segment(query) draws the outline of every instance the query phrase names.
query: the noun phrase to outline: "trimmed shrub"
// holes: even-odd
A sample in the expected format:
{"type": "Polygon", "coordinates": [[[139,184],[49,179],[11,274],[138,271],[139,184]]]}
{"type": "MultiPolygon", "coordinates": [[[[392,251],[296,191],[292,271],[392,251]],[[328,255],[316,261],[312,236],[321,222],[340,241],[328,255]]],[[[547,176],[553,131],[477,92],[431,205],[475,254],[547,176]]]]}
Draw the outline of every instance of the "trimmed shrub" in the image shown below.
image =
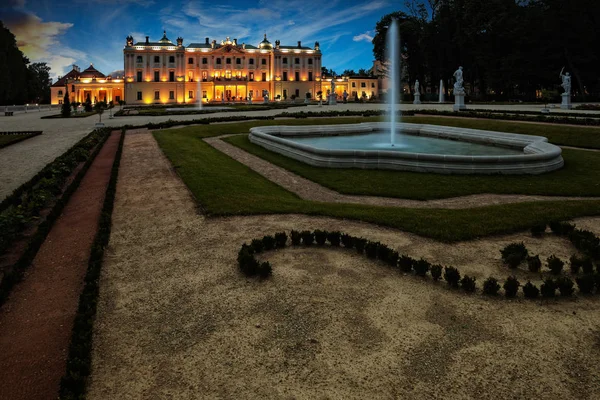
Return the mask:
{"type": "Polygon", "coordinates": [[[324,245],[326,241],[328,232],[327,231],[315,230],[314,233],[315,242],[319,245],[324,245]]]}
{"type": "Polygon", "coordinates": [[[351,235],[346,234],[342,234],[341,237],[341,243],[347,248],[351,248],[353,247],[354,239],[351,235]]]}
{"type": "Polygon", "coordinates": [[[280,233],[276,233],[275,236],[276,246],[279,248],[283,248],[286,246],[287,240],[287,234],[284,232],[278,232],[280,233]]]}
{"type": "Polygon", "coordinates": [[[513,254],[509,254],[506,258],[503,259],[504,263],[513,269],[518,267],[522,261],[521,255],[514,253],[513,254]]]}
{"type": "Polygon", "coordinates": [[[537,298],[539,295],[539,289],[533,284],[529,281],[522,288],[525,297],[528,298],[537,298]]]}
{"type": "Polygon", "coordinates": [[[253,239],[251,243],[252,248],[254,249],[254,253],[260,253],[263,251],[264,247],[263,241],[260,239],[253,239]]]}
{"type": "Polygon", "coordinates": [[[383,244],[380,243],[377,249],[377,258],[382,261],[387,263],[389,256],[392,251],[387,245],[383,244]]]}
{"type": "Polygon", "coordinates": [[[272,267],[270,263],[268,262],[263,262],[258,268],[257,272],[260,277],[264,279],[265,278],[269,277],[272,273],[272,267]]]}
{"type": "Polygon", "coordinates": [[[545,224],[541,224],[539,225],[535,225],[531,228],[531,232],[532,236],[537,237],[541,237],[545,231],[547,227],[547,225],[545,224]]]}
{"type": "Polygon", "coordinates": [[[484,281],[483,286],[483,293],[487,295],[495,296],[497,295],[500,288],[500,286],[496,278],[490,277],[484,281]]]}
{"type": "Polygon", "coordinates": [[[560,290],[560,295],[564,297],[572,296],[574,292],[574,283],[570,278],[566,277],[560,277],[556,282],[559,292],[560,290]]]}
{"type": "Polygon", "coordinates": [[[505,296],[511,298],[515,297],[518,291],[520,284],[520,283],[517,278],[513,276],[509,276],[506,280],[503,286],[505,292],[505,296]]]}
{"type": "Polygon", "coordinates": [[[583,262],[583,260],[578,257],[575,254],[571,256],[569,260],[570,264],[570,270],[572,274],[578,274],[583,262]]]}
{"type": "Polygon", "coordinates": [[[290,232],[292,245],[299,245],[301,241],[301,236],[300,232],[293,230],[290,232]]]}
{"type": "Polygon", "coordinates": [[[546,298],[554,297],[555,295],[556,288],[556,284],[554,280],[550,278],[545,280],[543,284],[541,286],[541,295],[546,298]]]}
{"type": "Polygon", "coordinates": [[[441,278],[442,274],[442,266],[438,264],[435,264],[430,267],[431,274],[434,281],[438,281],[441,278]]]}
{"type": "Polygon", "coordinates": [[[461,280],[461,285],[464,291],[470,293],[474,292],[476,288],[476,278],[465,275],[461,280]]]}
{"type": "Polygon", "coordinates": [[[539,272],[541,268],[542,264],[538,254],[536,255],[531,257],[527,257],[528,269],[532,272],[539,272]]]}
{"type": "Polygon", "coordinates": [[[557,257],[553,255],[551,255],[547,260],[547,265],[553,275],[559,275],[562,271],[564,264],[564,262],[557,257]]]}
{"type": "Polygon", "coordinates": [[[338,231],[334,231],[332,232],[328,232],[327,235],[327,239],[331,245],[336,247],[340,246],[341,238],[341,233],[338,231]]]}
{"type": "Polygon", "coordinates": [[[367,243],[367,239],[361,238],[354,238],[354,246],[358,254],[363,254],[364,250],[365,247],[367,243]]]}
{"type": "Polygon", "coordinates": [[[247,249],[242,249],[238,254],[238,262],[240,270],[247,276],[251,276],[255,275],[259,267],[259,265],[257,261],[252,254],[249,253],[247,249]]]}
{"type": "Polygon", "coordinates": [[[263,237],[262,241],[264,248],[264,250],[271,250],[275,248],[276,242],[275,238],[272,236],[268,235],[263,237]]]}
{"type": "Polygon", "coordinates": [[[377,256],[378,249],[380,244],[378,243],[380,242],[374,242],[368,241],[365,247],[365,252],[367,257],[371,259],[375,259],[377,256]]]}
{"type": "Polygon", "coordinates": [[[413,265],[416,275],[420,276],[425,277],[430,268],[431,264],[426,260],[422,258],[421,259],[414,262],[413,265]]]}
{"type": "Polygon", "coordinates": [[[398,267],[398,265],[399,253],[396,251],[390,251],[390,252],[387,259],[387,264],[394,268],[398,267]]]}
{"type": "Polygon", "coordinates": [[[559,222],[555,221],[549,223],[550,229],[556,234],[561,236],[570,234],[575,228],[575,226],[569,223],[563,222],[559,222]]]}
{"type": "Polygon", "coordinates": [[[410,273],[411,272],[415,261],[414,259],[406,255],[403,255],[398,258],[398,265],[402,272],[410,273]]]}
{"type": "Polygon", "coordinates": [[[302,244],[306,246],[309,246],[313,244],[314,240],[314,233],[310,231],[306,230],[307,231],[303,231],[300,233],[302,240],[302,244]]]}
{"type": "Polygon", "coordinates": [[[579,290],[580,293],[585,294],[590,294],[593,292],[595,283],[593,274],[588,274],[580,277],[576,278],[576,280],[579,290]]]}
{"type": "Polygon", "coordinates": [[[524,261],[528,254],[528,251],[525,246],[523,242],[519,243],[512,243],[506,246],[504,249],[500,250],[502,257],[504,263],[508,265],[512,268],[516,268],[522,261],[524,261]]]}
{"type": "MultiPolygon", "coordinates": [[[[591,274],[594,272],[594,268],[593,263],[590,257],[585,256],[582,260],[581,267],[584,274],[591,274]]],[[[600,269],[600,264],[599,267],[600,269]]]]}
{"type": "Polygon", "coordinates": [[[444,278],[450,286],[456,288],[459,286],[460,278],[460,273],[456,268],[452,267],[445,267],[444,270],[444,278]]]}

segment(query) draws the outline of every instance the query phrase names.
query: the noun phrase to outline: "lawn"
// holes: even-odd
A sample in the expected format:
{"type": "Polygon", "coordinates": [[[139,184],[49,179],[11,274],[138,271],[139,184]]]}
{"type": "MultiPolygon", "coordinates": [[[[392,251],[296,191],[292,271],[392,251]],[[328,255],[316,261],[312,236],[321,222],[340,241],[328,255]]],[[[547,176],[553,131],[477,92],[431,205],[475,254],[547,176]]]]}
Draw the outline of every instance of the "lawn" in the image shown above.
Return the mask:
{"type": "Polygon", "coordinates": [[[384,170],[334,169],[314,167],[263,148],[250,142],[246,134],[223,139],[224,140],[272,163],[338,192],[345,194],[391,197],[420,200],[437,199],[484,193],[568,196],[600,196],[600,182],[597,177],[600,176],[600,153],[582,150],[565,149],[562,154],[566,164],[562,169],[545,174],[534,176],[479,175],[475,176],[408,172],[384,170]]]}
{"type": "Polygon", "coordinates": [[[19,142],[33,137],[38,135],[42,133],[40,132],[35,132],[35,133],[13,134],[0,135],[0,149],[19,142]]]}
{"type": "MultiPolygon", "coordinates": [[[[396,208],[312,202],[303,200],[263,177],[249,168],[225,155],[204,142],[202,138],[228,133],[245,132],[252,126],[277,124],[282,121],[253,121],[237,124],[224,124],[155,131],[154,135],[162,149],[197,200],[203,211],[209,215],[235,215],[297,213],[312,215],[325,215],[364,221],[387,226],[448,242],[470,239],[495,234],[506,233],[524,229],[549,220],[562,220],[580,216],[600,214],[600,201],[562,201],[525,203],[484,207],[461,210],[396,208]]],[[[376,119],[350,118],[284,121],[289,125],[337,123],[350,123],[354,121],[367,121],[376,119]]]]}
{"type": "Polygon", "coordinates": [[[514,133],[526,134],[547,137],[550,142],[558,145],[578,147],[600,149],[600,128],[590,127],[581,127],[566,125],[561,125],[526,123],[509,121],[459,118],[436,117],[420,116],[408,116],[402,118],[404,122],[412,123],[441,125],[514,133]]]}

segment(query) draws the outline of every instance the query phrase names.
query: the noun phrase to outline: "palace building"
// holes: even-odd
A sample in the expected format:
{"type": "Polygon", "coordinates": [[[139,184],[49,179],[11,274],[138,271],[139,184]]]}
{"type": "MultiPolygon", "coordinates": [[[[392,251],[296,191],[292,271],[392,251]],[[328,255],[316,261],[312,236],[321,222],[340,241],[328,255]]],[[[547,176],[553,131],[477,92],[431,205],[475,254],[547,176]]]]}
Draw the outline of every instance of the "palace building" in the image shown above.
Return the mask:
{"type": "Polygon", "coordinates": [[[158,42],[151,42],[148,36],[141,42],[135,42],[133,37],[127,36],[124,51],[124,77],[107,77],[92,66],[82,72],[76,67],[52,86],[52,104],[62,103],[66,91],[70,92],[70,102],[85,102],[89,95],[91,102],[102,101],[118,103],[122,99],[129,105],[160,104],[182,104],[204,102],[222,102],[256,100],[284,100],[294,98],[316,98],[319,92],[323,92],[323,99],[330,89],[331,79],[336,79],[336,92],[341,100],[344,91],[353,98],[358,91],[368,98],[379,94],[377,78],[361,77],[325,77],[321,75],[322,55],[318,41],[313,47],[303,46],[299,40],[295,46],[281,45],[279,39],[272,44],[265,33],[263,42],[255,46],[227,38],[219,43],[207,37],[203,43],[191,43],[185,47],[180,36],[174,44],[165,33],[158,42]]]}

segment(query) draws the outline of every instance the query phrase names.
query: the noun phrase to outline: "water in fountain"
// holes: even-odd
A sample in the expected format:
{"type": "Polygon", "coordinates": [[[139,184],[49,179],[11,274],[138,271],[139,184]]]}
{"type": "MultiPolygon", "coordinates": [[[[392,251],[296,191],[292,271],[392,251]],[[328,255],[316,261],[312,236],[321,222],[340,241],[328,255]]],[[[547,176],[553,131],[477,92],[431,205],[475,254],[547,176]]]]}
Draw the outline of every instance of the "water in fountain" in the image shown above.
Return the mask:
{"type": "Polygon", "coordinates": [[[439,92],[439,103],[444,103],[445,101],[445,97],[443,83],[443,79],[440,79],[439,92]]]}
{"type": "Polygon", "coordinates": [[[399,40],[398,26],[396,20],[393,20],[388,30],[387,36],[388,50],[389,69],[390,85],[388,89],[389,94],[388,99],[390,110],[390,128],[391,146],[395,145],[396,110],[397,98],[400,79],[400,63],[399,40]]]}
{"type": "Polygon", "coordinates": [[[198,102],[198,110],[201,110],[202,108],[202,98],[201,85],[201,81],[202,80],[198,79],[197,87],[198,95],[197,94],[198,102]]]}

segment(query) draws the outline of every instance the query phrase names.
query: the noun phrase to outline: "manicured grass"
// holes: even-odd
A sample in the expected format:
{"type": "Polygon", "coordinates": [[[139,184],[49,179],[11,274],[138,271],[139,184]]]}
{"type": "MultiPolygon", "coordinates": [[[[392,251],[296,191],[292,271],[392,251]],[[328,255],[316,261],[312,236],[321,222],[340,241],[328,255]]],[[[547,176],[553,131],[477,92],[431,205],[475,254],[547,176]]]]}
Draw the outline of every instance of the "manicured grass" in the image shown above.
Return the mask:
{"type": "Polygon", "coordinates": [[[523,175],[519,176],[494,175],[488,176],[448,175],[382,170],[340,169],[314,167],[265,149],[250,142],[246,134],[223,139],[226,141],[272,163],[341,193],[347,194],[402,198],[418,200],[425,200],[445,198],[484,193],[542,195],[557,196],[600,196],[600,183],[597,178],[600,174],[600,153],[581,150],[564,149],[563,154],[565,165],[562,169],[545,174],[534,176],[523,175]]]}
{"type": "Polygon", "coordinates": [[[439,125],[496,131],[534,135],[547,137],[552,144],[587,148],[600,149],[600,128],[544,124],[522,123],[518,122],[494,120],[478,120],[462,118],[432,117],[422,116],[408,116],[402,118],[403,122],[439,125]]]}
{"type": "Polygon", "coordinates": [[[8,146],[19,142],[33,137],[38,135],[40,133],[35,133],[37,134],[18,134],[0,135],[0,148],[3,148],[8,146]]]}
{"type": "MultiPolygon", "coordinates": [[[[320,215],[359,220],[396,228],[444,241],[455,241],[521,230],[552,219],[567,219],[579,216],[600,214],[600,201],[543,202],[484,207],[464,210],[410,209],[312,202],[303,200],[205,143],[201,138],[248,128],[266,122],[279,123],[283,121],[259,121],[232,125],[228,124],[155,131],[154,135],[163,150],[206,213],[210,215],[242,215],[276,213],[299,213],[311,215],[320,215]]],[[[317,123],[349,123],[347,119],[321,120],[317,123]]],[[[314,120],[293,120],[286,124],[315,124],[314,120]]]]}
{"type": "MultiPolygon", "coordinates": [[[[78,113],[72,112],[69,118],[85,118],[96,114],[98,112],[94,111],[90,111],[92,112],[84,112],[78,113]]],[[[42,119],[50,119],[65,118],[60,114],[53,114],[55,115],[46,116],[39,118],[42,119]]],[[[105,111],[108,112],[108,110],[105,111]]]]}

